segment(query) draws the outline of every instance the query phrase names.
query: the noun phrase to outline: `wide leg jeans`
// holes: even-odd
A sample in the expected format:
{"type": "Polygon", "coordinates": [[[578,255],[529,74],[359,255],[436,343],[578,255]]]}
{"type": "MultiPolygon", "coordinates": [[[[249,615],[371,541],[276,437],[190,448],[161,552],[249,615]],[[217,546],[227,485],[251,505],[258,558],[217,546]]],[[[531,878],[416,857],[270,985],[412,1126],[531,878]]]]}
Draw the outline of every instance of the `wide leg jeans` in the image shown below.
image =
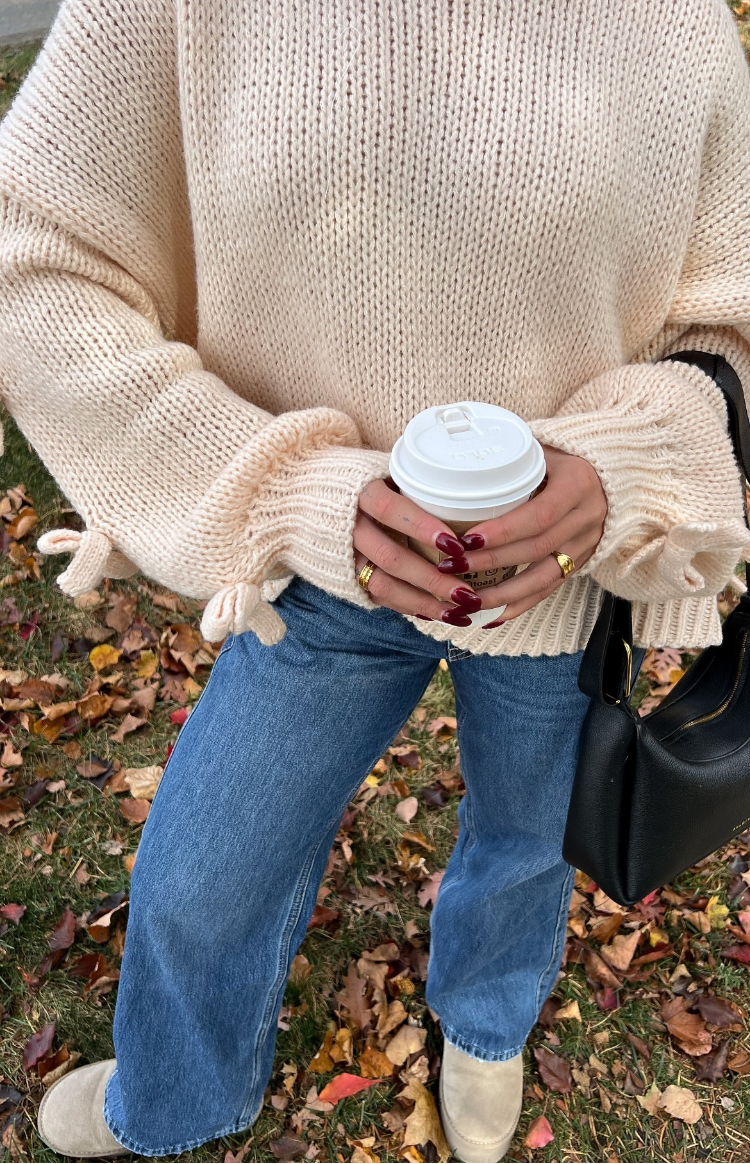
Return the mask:
{"type": "Polygon", "coordinates": [[[132,877],[129,921],[115,1016],[116,1071],[109,1082],[104,1115],[115,1137],[133,1151],[152,1156],[180,1154],[208,1140],[246,1129],[257,1115],[272,1068],[278,1015],[292,959],[306,932],[330,848],[347,804],[416,707],[442,657],[447,659],[455,688],[461,768],[467,790],[459,809],[459,835],[432,914],[427,999],[449,1041],[476,1058],[494,1062],[518,1055],[557,976],[574,871],[562,859],[561,846],[582,724],[589,702],[576,685],[582,653],[532,657],[474,655],[422,634],[402,616],[384,608],[368,612],[295,578],[275,603],[289,628],[279,644],[264,647],[252,632],[227,638],[197,704],[177,738],[144,829],[132,877]]]}

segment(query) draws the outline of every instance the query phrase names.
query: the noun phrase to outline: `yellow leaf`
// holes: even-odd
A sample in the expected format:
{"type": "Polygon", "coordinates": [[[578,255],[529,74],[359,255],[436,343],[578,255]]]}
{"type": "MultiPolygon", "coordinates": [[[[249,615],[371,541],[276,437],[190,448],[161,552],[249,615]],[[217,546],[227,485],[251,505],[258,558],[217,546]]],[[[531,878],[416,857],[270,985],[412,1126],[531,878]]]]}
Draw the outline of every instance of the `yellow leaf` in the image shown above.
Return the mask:
{"type": "Polygon", "coordinates": [[[313,1073],[329,1073],[334,1071],[335,1065],[330,1053],[333,1041],[333,1033],[329,1030],[325,1036],[323,1044],[309,1065],[308,1070],[313,1073]]]}
{"type": "Polygon", "coordinates": [[[376,787],[380,784],[380,780],[372,771],[366,778],[364,782],[368,787],[376,787]]]}
{"type": "Polygon", "coordinates": [[[415,1100],[415,1109],[406,1121],[403,1142],[403,1147],[433,1143],[440,1162],[447,1162],[451,1154],[450,1148],[445,1138],[435,1103],[430,1093],[425,1086],[416,1080],[412,1080],[399,1097],[415,1100]]]}
{"type": "Polygon", "coordinates": [[[150,650],[141,650],[138,661],[134,666],[133,670],[138,677],[147,679],[152,677],[157,669],[159,661],[157,654],[150,650]]]}
{"type": "Polygon", "coordinates": [[[573,999],[564,1004],[555,1014],[555,1021],[570,1019],[580,1022],[582,1021],[579,1005],[577,1000],[573,999]]]}
{"type": "Polygon", "coordinates": [[[705,908],[705,912],[709,920],[712,929],[719,930],[725,928],[729,910],[726,905],[719,904],[719,898],[713,895],[709,900],[705,908]]]}
{"type": "Polygon", "coordinates": [[[122,652],[119,650],[105,643],[97,646],[92,649],[89,655],[89,660],[96,671],[100,671],[112,666],[120,659],[122,652]]]}

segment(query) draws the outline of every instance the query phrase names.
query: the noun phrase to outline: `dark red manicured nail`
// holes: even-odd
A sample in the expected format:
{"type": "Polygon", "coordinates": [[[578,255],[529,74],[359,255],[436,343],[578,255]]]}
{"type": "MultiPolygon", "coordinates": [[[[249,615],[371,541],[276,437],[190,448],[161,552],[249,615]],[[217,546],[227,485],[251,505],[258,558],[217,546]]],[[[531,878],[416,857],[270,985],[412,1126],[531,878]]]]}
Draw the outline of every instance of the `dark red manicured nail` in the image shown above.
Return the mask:
{"type": "Polygon", "coordinates": [[[455,556],[447,557],[438,563],[437,567],[442,573],[451,574],[467,573],[470,569],[467,559],[462,556],[455,556]]]}
{"type": "Polygon", "coordinates": [[[481,607],[482,600],[480,596],[473,591],[466,587],[458,587],[452,590],[450,597],[452,601],[467,611],[472,613],[478,611],[481,607]]]}
{"type": "Polygon", "coordinates": [[[442,532],[436,536],[435,543],[436,547],[445,553],[458,556],[462,556],[464,551],[464,547],[461,541],[456,537],[444,532],[442,532]]]}
{"type": "Polygon", "coordinates": [[[431,617],[427,616],[424,616],[417,614],[414,616],[423,621],[434,621],[431,617]]]}
{"type": "Polygon", "coordinates": [[[490,629],[501,625],[508,620],[500,619],[484,625],[484,629],[490,629]]]}
{"type": "Polygon", "coordinates": [[[478,533],[474,533],[459,537],[465,549],[472,550],[477,550],[483,548],[485,544],[485,539],[483,535],[478,533]]]}
{"type": "Polygon", "coordinates": [[[460,609],[455,608],[444,610],[441,617],[443,622],[459,627],[466,627],[471,626],[471,619],[460,609]]]}

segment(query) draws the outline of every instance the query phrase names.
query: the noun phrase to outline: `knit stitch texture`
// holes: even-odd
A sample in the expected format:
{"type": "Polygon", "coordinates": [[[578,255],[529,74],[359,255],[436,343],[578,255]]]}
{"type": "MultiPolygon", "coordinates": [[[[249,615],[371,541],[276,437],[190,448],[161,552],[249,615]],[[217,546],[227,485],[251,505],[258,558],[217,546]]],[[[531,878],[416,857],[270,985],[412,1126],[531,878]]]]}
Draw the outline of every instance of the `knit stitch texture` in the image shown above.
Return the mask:
{"type": "Polygon", "coordinates": [[[480,654],[555,654],[585,647],[606,588],[633,601],[636,644],[704,647],[722,638],[716,596],[750,548],[743,518],[744,486],[732,455],[722,394],[698,369],[656,360],[692,347],[725,355],[750,391],[750,74],[725,0],[577,0],[548,12],[548,0],[252,0],[64,0],[55,25],[0,130],[0,396],[86,524],[86,532],[54,531],[39,539],[43,552],[74,552],[59,584],[71,596],[136,570],[178,592],[207,601],[201,629],[211,641],[251,628],[269,645],[285,632],[272,600],[296,573],[340,598],[374,608],[355,580],[352,541],[359,492],[387,472],[389,451],[411,417],[426,407],[467,398],[499,404],[525,417],[539,440],[589,460],[600,474],[610,509],[596,554],[543,603],[494,630],[411,621],[418,630],[480,654]]]}

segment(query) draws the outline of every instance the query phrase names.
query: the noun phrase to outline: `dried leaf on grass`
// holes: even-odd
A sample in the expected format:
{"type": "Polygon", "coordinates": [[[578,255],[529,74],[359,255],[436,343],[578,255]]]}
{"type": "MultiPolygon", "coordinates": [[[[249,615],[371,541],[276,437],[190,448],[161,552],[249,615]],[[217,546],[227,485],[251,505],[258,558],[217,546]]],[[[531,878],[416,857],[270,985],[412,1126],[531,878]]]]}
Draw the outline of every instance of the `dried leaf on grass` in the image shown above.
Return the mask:
{"type": "Polygon", "coordinates": [[[635,954],[640,938],[641,930],[637,929],[628,934],[618,934],[612,939],[611,943],[602,947],[600,953],[613,969],[622,973],[627,970],[635,954]]]}
{"type": "Polygon", "coordinates": [[[403,1141],[403,1147],[407,1147],[432,1143],[436,1151],[439,1161],[444,1162],[449,1160],[451,1153],[450,1148],[445,1138],[440,1120],[433,1097],[423,1084],[415,1080],[411,1080],[407,1087],[400,1093],[399,1099],[412,1099],[415,1104],[414,1111],[406,1119],[403,1141]]]}
{"type": "Polygon", "coordinates": [[[672,1116],[689,1124],[697,1123],[702,1117],[703,1111],[691,1090],[674,1085],[668,1085],[661,1097],[660,1106],[672,1116]]]}
{"type": "Polygon", "coordinates": [[[146,799],[135,798],[118,801],[120,810],[125,818],[132,823],[140,824],[145,821],[150,810],[150,802],[146,799]]]}
{"type": "Polygon", "coordinates": [[[402,1066],[409,1056],[419,1051],[425,1046],[427,1035],[426,1029],[405,1023],[397,1032],[385,1048],[385,1054],[393,1065],[402,1066]]]}
{"type": "Polygon", "coordinates": [[[661,1016],[671,1034],[679,1045],[688,1055],[697,1057],[709,1053],[712,1048],[712,1037],[706,1029],[705,1021],[698,1015],[687,1012],[684,998],[679,996],[665,1002],[661,1009],[661,1016]]]}
{"type": "Polygon", "coordinates": [[[554,1134],[548,1121],[545,1116],[539,1116],[533,1121],[523,1142],[526,1147],[533,1149],[543,1148],[554,1140],[554,1134]]]}
{"type": "Polygon", "coordinates": [[[574,1086],[570,1067],[566,1060],[544,1047],[538,1047],[534,1049],[534,1054],[540,1075],[549,1089],[566,1095],[571,1092],[574,1086]]]}
{"type": "Polygon", "coordinates": [[[24,1071],[28,1071],[48,1055],[53,1043],[56,1029],[56,1023],[52,1022],[45,1025],[42,1029],[31,1036],[24,1048],[22,1059],[22,1067],[24,1071]]]}
{"type": "Polygon", "coordinates": [[[133,798],[141,798],[149,801],[153,800],[157,788],[163,774],[163,769],[159,764],[140,768],[126,768],[123,773],[123,779],[130,789],[133,798]]]}
{"type": "Polygon", "coordinates": [[[336,1104],[341,1100],[373,1086],[382,1080],[374,1079],[367,1079],[348,1073],[341,1073],[333,1078],[321,1091],[319,1097],[322,1101],[336,1104]]]}
{"type": "Polygon", "coordinates": [[[696,1064],[696,1081],[716,1083],[721,1079],[727,1070],[729,1054],[729,1039],[720,1043],[716,1049],[700,1058],[696,1064]]]}

